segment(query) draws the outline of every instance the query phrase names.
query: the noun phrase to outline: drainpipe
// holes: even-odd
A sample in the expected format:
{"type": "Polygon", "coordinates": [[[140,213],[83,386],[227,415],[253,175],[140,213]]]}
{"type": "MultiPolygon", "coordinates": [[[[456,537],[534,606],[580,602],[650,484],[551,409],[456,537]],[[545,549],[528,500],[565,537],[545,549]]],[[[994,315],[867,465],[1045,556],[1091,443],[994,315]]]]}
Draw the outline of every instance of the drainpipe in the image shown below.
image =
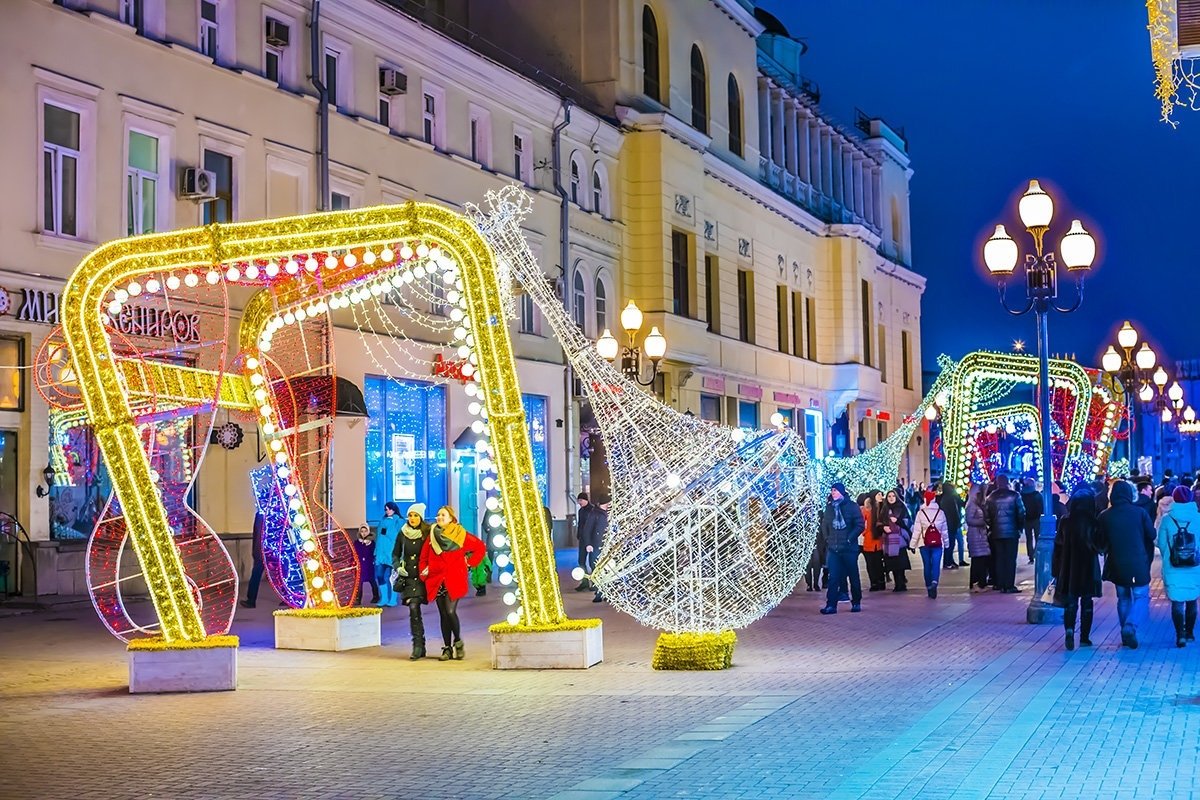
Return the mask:
{"type": "MultiPolygon", "coordinates": [[[[569,318],[574,318],[572,311],[571,272],[568,264],[569,256],[569,196],[562,183],[562,132],[570,124],[571,100],[562,98],[563,119],[554,126],[552,133],[552,150],[554,189],[560,200],[560,261],[563,278],[563,302],[569,318]]],[[[567,519],[569,529],[573,528],[573,503],[577,493],[574,469],[578,447],[577,415],[574,397],[574,375],[570,363],[564,357],[564,420],[566,447],[565,484],[567,496],[567,519]]]]}
{"type": "Polygon", "coordinates": [[[317,211],[328,211],[329,193],[329,126],[328,89],[321,76],[322,67],[319,24],[321,0],[312,0],[312,12],[310,20],[310,80],[317,93],[318,103],[318,196],[317,211]]]}

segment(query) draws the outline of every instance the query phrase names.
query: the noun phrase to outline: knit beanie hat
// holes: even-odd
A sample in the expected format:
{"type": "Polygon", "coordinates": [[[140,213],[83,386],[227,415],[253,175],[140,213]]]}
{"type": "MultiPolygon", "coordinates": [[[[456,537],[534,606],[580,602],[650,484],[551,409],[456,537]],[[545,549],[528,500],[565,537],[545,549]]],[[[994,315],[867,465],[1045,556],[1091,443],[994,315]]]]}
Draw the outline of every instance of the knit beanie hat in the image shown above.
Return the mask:
{"type": "Polygon", "coordinates": [[[414,503],[408,507],[406,515],[418,514],[423,520],[426,509],[426,505],[422,503],[414,503]]]}
{"type": "Polygon", "coordinates": [[[936,494],[931,490],[925,490],[923,498],[926,505],[936,499],[936,494]]]}

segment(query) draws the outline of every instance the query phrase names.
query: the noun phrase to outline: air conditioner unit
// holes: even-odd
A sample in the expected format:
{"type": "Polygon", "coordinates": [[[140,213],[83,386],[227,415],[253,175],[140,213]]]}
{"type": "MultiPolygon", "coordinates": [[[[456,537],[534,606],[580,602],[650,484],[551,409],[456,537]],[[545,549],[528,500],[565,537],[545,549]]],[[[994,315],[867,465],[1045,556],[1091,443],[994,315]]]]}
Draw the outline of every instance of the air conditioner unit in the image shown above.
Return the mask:
{"type": "Polygon", "coordinates": [[[272,46],[281,48],[288,46],[290,33],[288,25],[276,19],[268,17],[266,21],[265,39],[266,43],[272,46]]]}
{"type": "Polygon", "coordinates": [[[200,201],[216,199],[216,174],[210,171],[194,167],[182,169],[179,192],[180,198],[200,201]]]}
{"type": "Polygon", "coordinates": [[[393,68],[380,68],[379,73],[379,85],[380,93],[386,95],[391,96],[405,94],[407,90],[407,76],[398,70],[393,68]]]}

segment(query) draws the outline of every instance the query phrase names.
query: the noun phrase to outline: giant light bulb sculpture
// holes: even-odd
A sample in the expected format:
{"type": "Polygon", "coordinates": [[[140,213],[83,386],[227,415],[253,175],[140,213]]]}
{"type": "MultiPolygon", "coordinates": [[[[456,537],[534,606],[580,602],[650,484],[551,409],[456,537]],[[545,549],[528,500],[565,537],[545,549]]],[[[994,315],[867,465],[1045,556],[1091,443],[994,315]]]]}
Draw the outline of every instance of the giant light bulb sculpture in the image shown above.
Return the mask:
{"type": "Polygon", "coordinates": [[[641,391],[603,359],[566,314],[528,248],[519,226],[532,201],[516,186],[488,195],[489,213],[470,206],[468,211],[499,257],[502,267],[521,283],[557,335],[590,400],[607,447],[611,480],[610,530],[592,577],[608,601],[646,625],[666,631],[715,637],[758,620],[791,592],[813,547],[818,499],[803,440],[790,430],[750,430],[722,427],[679,413],[641,391]]]}

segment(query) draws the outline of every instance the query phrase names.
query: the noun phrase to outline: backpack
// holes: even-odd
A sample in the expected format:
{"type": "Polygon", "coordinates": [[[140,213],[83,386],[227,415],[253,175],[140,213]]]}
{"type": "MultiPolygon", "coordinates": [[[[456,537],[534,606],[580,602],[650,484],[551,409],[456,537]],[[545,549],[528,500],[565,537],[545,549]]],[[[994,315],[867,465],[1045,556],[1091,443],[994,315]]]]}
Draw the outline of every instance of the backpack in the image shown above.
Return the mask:
{"type": "Polygon", "coordinates": [[[1198,566],[1195,535],[1190,533],[1189,527],[1190,523],[1183,523],[1176,521],[1177,529],[1170,544],[1170,562],[1173,567],[1193,567],[1198,566]]]}
{"type": "MultiPolygon", "coordinates": [[[[941,531],[933,524],[929,524],[925,530],[923,536],[923,545],[927,547],[943,547],[941,531]]],[[[938,514],[934,516],[933,522],[936,522],[937,518],[943,512],[939,506],[938,514]]],[[[1194,555],[1194,546],[1193,548],[1193,557],[1194,555]]]]}

